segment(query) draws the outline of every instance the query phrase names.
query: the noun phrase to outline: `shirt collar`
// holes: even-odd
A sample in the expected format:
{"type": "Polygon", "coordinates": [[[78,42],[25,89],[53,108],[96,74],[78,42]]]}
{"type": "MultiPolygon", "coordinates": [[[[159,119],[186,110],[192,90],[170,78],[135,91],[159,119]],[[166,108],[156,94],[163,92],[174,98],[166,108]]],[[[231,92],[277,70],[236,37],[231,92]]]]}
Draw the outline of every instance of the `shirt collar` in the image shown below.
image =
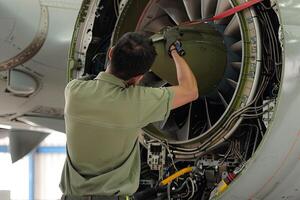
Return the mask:
{"type": "Polygon", "coordinates": [[[107,72],[100,72],[95,79],[98,80],[100,80],[108,82],[113,84],[124,88],[126,87],[126,82],[121,79],[120,79],[112,74],[107,72]]]}

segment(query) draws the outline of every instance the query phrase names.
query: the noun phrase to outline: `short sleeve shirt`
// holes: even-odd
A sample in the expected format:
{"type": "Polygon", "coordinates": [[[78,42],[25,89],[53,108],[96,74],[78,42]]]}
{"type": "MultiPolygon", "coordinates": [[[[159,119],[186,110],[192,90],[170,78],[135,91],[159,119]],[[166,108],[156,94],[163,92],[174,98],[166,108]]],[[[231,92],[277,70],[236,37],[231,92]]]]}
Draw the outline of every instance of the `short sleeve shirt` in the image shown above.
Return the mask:
{"type": "Polygon", "coordinates": [[[82,80],[74,80],[69,83],[65,90],[65,118],[68,154],[62,174],[60,186],[64,194],[81,195],[132,195],[137,189],[139,184],[140,166],[140,161],[139,146],[137,139],[141,129],[150,123],[166,119],[170,113],[172,100],[174,95],[173,91],[168,88],[155,88],[136,86],[126,87],[125,82],[109,73],[101,72],[95,80],[86,81],[82,80]]]}

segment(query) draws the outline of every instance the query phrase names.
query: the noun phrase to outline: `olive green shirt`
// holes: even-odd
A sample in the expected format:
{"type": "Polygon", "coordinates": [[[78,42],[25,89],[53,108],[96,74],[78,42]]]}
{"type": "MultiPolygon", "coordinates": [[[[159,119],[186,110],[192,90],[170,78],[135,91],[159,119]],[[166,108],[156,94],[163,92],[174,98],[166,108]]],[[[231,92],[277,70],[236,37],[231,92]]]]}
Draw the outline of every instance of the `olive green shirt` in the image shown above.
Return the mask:
{"type": "Polygon", "coordinates": [[[111,74],[102,71],[95,80],[86,81],[82,80],[74,80],[69,83],[65,90],[65,118],[68,152],[62,175],[60,186],[63,194],[82,195],[132,195],[137,189],[139,184],[140,166],[140,157],[139,146],[137,139],[142,127],[144,127],[150,123],[163,120],[168,117],[171,108],[171,104],[174,94],[169,88],[155,88],[136,86],[126,87],[124,82],[111,74]]]}

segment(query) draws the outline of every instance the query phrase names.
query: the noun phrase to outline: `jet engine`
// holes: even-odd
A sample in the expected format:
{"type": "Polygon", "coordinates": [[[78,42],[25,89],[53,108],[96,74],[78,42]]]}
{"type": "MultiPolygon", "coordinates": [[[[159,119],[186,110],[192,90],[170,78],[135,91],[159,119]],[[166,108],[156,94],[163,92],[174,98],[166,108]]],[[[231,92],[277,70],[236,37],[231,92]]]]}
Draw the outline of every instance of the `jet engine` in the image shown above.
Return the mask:
{"type": "MultiPolygon", "coordinates": [[[[258,158],[275,163],[283,159],[276,160],[268,147],[269,141],[282,139],[287,140],[288,136],[273,135],[274,129],[285,130],[295,136],[300,129],[296,122],[289,128],[281,121],[276,120],[275,116],[285,115],[289,118],[294,115],[283,113],[278,104],[284,95],[284,36],[285,26],[289,21],[281,21],[280,10],[285,14],[285,7],[292,6],[294,2],[265,0],[233,14],[210,21],[211,17],[221,15],[230,9],[245,5],[245,0],[121,0],[105,1],[94,1],[84,1],[77,22],[70,52],[68,74],[69,80],[76,78],[92,78],[106,68],[106,53],[124,33],[131,31],[140,31],[151,38],[157,51],[158,55],[153,66],[143,79],[141,85],[152,87],[162,87],[177,84],[175,67],[165,51],[163,33],[166,29],[179,33],[182,44],[186,52],[185,57],[197,79],[200,97],[195,101],[172,111],[168,120],[151,124],[144,128],[140,139],[142,156],[140,187],[135,199],[212,199],[220,197],[226,199],[273,199],[272,187],[283,186],[275,180],[279,178],[280,164],[274,164],[278,167],[271,167],[271,172],[264,174],[262,178],[251,179],[243,178],[244,187],[239,184],[241,177],[247,177],[243,174],[252,169],[258,170],[256,175],[267,169],[257,162],[258,158]],[[235,188],[246,188],[250,184],[248,192],[242,191],[235,188]]],[[[296,97],[292,102],[299,102],[299,89],[296,97]]],[[[284,155],[288,146],[279,151],[284,155]]],[[[300,43],[294,39],[294,43],[300,43]]]]}

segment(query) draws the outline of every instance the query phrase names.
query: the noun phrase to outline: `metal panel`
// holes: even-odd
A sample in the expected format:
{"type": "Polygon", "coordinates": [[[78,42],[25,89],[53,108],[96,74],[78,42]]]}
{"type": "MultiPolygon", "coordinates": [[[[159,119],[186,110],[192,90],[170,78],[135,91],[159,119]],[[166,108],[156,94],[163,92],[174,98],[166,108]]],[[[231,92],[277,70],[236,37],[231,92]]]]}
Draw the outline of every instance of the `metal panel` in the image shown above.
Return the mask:
{"type": "Polygon", "coordinates": [[[0,190],[0,199],[3,200],[10,200],[10,191],[6,190],[0,190]]]}
{"type": "Polygon", "coordinates": [[[249,162],[242,174],[231,186],[229,190],[223,195],[221,199],[239,200],[254,199],[284,199],[295,200],[299,199],[300,181],[300,162],[299,158],[300,152],[300,125],[299,120],[300,106],[300,94],[299,90],[300,80],[300,21],[298,20],[300,16],[300,9],[299,2],[287,0],[279,0],[279,11],[281,15],[284,38],[284,47],[285,51],[284,60],[284,71],[278,106],[273,123],[264,140],[253,158],[249,162]]]}
{"type": "MultiPolygon", "coordinates": [[[[26,2],[18,0],[14,0],[8,1],[4,0],[0,0],[0,24],[1,28],[0,33],[0,62],[4,61],[13,57],[26,48],[34,38],[39,29],[39,23],[44,16],[41,11],[41,7],[46,7],[48,12],[47,19],[48,26],[47,33],[47,37],[41,49],[32,59],[18,67],[18,68],[31,73],[39,80],[39,87],[35,93],[28,98],[17,98],[8,93],[2,92],[6,90],[3,84],[6,84],[5,73],[1,71],[0,78],[0,102],[0,115],[10,115],[12,120],[14,115],[20,116],[23,114],[30,112],[37,106],[53,108],[59,108],[63,109],[64,103],[64,98],[57,98],[64,96],[64,89],[66,82],[66,74],[68,51],[73,31],[74,26],[81,0],[44,0],[41,2],[38,0],[34,0],[26,2]]],[[[6,121],[6,118],[0,117],[0,121],[6,121]]]]}

